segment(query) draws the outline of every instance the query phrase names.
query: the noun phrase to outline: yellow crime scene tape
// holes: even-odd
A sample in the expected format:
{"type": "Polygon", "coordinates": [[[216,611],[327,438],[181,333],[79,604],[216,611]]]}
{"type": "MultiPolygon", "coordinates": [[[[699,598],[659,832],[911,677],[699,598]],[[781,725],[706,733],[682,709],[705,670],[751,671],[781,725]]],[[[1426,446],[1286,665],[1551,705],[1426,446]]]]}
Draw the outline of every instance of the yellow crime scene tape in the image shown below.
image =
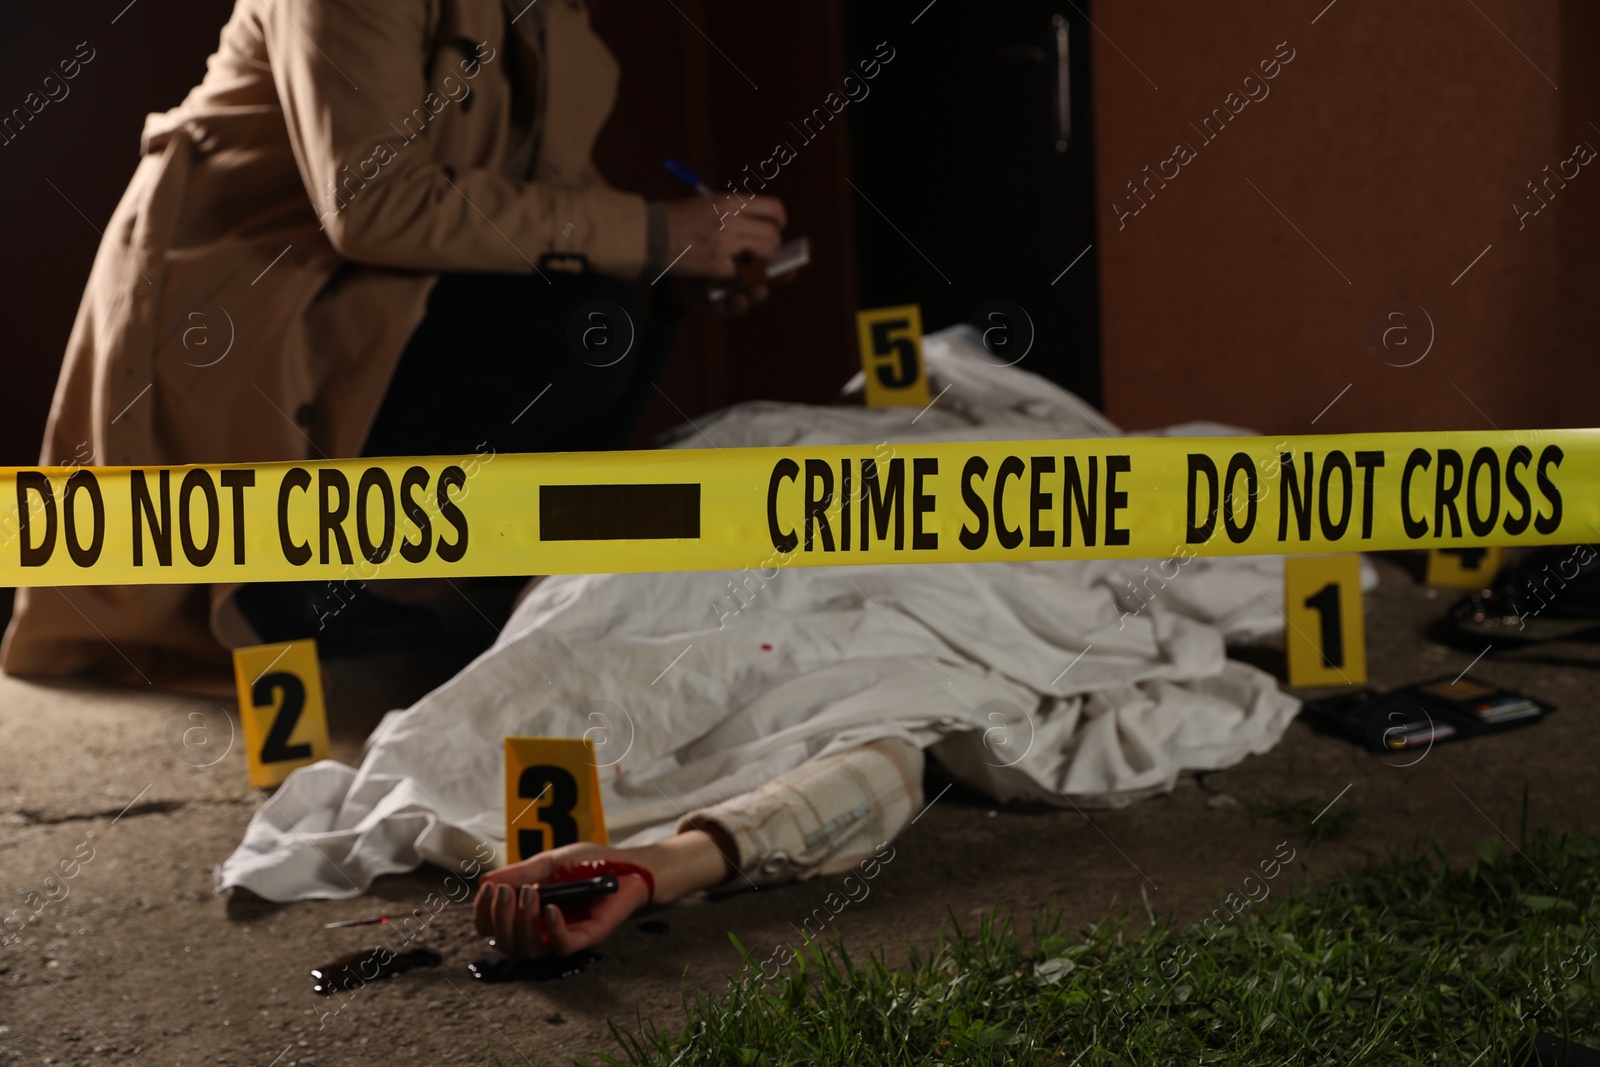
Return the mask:
{"type": "Polygon", "coordinates": [[[739,569],[747,567],[1341,552],[1384,549],[1576,543],[1600,540],[1600,429],[1223,438],[1121,438],[536,454],[154,467],[0,469],[0,584],[17,587],[739,569]]]}

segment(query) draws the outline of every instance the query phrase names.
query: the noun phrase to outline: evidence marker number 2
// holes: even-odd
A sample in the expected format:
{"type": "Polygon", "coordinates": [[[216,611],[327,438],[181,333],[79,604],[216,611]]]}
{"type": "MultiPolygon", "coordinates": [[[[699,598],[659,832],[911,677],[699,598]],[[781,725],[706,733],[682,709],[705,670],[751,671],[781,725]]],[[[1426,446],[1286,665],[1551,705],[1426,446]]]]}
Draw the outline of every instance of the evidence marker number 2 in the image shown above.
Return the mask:
{"type": "Polygon", "coordinates": [[[330,742],[315,640],[308,639],[234,649],[233,659],[250,783],[259,789],[280,785],[293,770],[330,757],[330,742]]]}

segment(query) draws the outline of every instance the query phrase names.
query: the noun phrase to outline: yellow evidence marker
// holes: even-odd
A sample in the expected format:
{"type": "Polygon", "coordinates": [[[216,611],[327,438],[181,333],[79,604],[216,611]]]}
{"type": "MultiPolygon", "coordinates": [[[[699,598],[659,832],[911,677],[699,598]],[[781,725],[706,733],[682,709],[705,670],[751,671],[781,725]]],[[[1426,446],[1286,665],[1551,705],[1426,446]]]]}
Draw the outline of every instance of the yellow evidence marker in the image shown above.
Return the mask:
{"type": "Polygon", "coordinates": [[[313,638],[289,642],[234,649],[233,657],[250,783],[260,789],[280,785],[294,769],[328,758],[330,747],[319,663],[313,638]]]}
{"type": "Polygon", "coordinates": [[[1335,555],[1289,557],[1285,561],[1286,644],[1289,686],[1361,685],[1367,680],[1359,555],[1352,554],[1335,555]]]}
{"type": "Polygon", "coordinates": [[[1500,547],[1433,549],[1429,551],[1425,580],[1426,585],[1478,590],[1487,587],[1497,574],[1503,562],[1504,549],[1500,547]]]}
{"type": "Polygon", "coordinates": [[[858,311],[857,316],[858,337],[865,379],[865,399],[867,407],[908,406],[926,407],[930,398],[922,347],[922,329],[919,305],[905,305],[858,311]]]}
{"type": "Polygon", "coordinates": [[[506,831],[507,864],[516,863],[537,853],[580,841],[609,844],[603,813],[598,771],[591,738],[520,737],[505,737],[506,831]]]}

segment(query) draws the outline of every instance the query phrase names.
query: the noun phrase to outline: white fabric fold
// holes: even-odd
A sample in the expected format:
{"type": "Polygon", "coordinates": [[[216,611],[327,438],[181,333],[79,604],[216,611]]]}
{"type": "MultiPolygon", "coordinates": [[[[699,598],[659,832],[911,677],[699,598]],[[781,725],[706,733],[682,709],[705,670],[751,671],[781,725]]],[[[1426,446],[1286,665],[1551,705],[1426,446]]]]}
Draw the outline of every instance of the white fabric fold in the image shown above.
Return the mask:
{"type": "MultiPolygon", "coordinates": [[[[1219,769],[1275,745],[1299,707],[1269,675],[1226,658],[1224,642],[1281,629],[1281,559],[1190,559],[1147,600],[1130,593],[1157,561],[1077,561],[802,568],[768,571],[556,576],[535,582],[492,647],[445,685],[380,723],[357,770],[326,761],[296,772],[254,817],[241,845],[216,873],[218,890],[240,885],[271,900],[357,896],[379,875],[432,861],[452,866],[504,835],[503,738],[508,735],[589,736],[596,741],[605,813],[614,843],[638,844],[667,835],[684,815],[759,787],[807,760],[892,735],[932,749],[954,773],[997,798],[1107,808],[1170,789],[1184,770],[1219,769]]],[[[1116,436],[1119,431],[1085,403],[1027,371],[991,365],[969,329],[928,336],[925,350],[938,401],[923,412],[753,402],[729,409],[699,427],[719,447],[778,444],[1116,436]]],[[[688,430],[674,444],[704,445],[702,434],[688,430]]]]}

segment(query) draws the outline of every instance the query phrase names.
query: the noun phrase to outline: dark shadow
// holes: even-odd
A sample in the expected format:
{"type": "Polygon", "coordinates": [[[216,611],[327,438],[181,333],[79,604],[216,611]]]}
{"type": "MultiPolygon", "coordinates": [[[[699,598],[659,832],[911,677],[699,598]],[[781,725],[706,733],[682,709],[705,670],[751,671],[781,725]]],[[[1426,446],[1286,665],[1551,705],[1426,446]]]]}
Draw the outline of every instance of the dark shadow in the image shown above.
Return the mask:
{"type": "Polygon", "coordinates": [[[1286,652],[1283,647],[1263,644],[1231,646],[1227,649],[1227,656],[1231,659],[1253,666],[1272,675],[1281,682],[1287,683],[1287,671],[1286,652]]]}
{"type": "Polygon", "coordinates": [[[330,736],[338,747],[357,752],[388,711],[411,706],[428,693],[447,682],[492,645],[509,618],[515,601],[529,579],[517,577],[451,581],[442,599],[428,605],[441,619],[440,636],[421,647],[324,662],[325,698],[329,713],[330,736]]]}

